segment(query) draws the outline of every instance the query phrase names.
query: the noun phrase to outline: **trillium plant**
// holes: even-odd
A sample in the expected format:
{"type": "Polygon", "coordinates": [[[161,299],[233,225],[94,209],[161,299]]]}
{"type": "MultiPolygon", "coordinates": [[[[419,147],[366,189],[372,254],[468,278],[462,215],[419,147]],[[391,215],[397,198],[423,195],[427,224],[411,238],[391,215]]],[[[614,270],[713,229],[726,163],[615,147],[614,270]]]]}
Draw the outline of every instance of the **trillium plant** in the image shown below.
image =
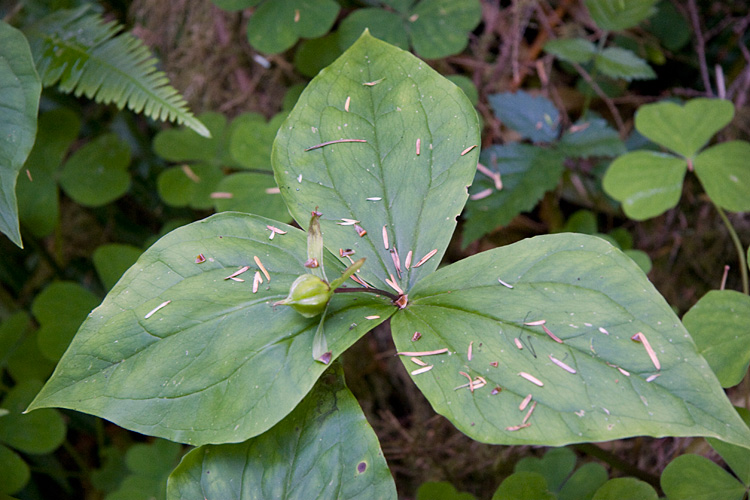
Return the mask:
{"type": "Polygon", "coordinates": [[[284,498],[396,498],[395,486],[374,433],[346,385],[337,358],[373,328],[388,320],[398,357],[435,410],[472,438],[486,443],[560,446],[570,443],[612,440],[633,436],[706,436],[750,448],[750,432],[726,397],[713,372],[672,310],[633,261],[601,238],[576,234],[546,235],[490,250],[438,269],[477,168],[480,139],[477,115],[462,91],[412,55],[366,34],[310,83],[276,135],[272,157],[276,182],[294,220],[307,231],[251,214],[225,212],[174,230],[149,248],[86,319],[53,374],[29,408],[62,407],[96,415],[137,432],[195,446],[172,473],[168,487],[169,499],[284,498]]]}

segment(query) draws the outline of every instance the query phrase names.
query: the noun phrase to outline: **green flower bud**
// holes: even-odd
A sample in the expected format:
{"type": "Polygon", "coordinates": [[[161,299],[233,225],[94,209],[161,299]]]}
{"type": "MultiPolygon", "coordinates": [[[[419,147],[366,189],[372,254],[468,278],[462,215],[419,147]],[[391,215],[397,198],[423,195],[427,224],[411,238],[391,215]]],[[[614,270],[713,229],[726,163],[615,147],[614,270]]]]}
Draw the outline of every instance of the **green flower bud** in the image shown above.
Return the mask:
{"type": "Polygon", "coordinates": [[[291,286],[289,294],[287,298],[281,301],[274,303],[274,305],[288,305],[304,317],[311,318],[323,313],[333,293],[328,283],[322,279],[312,274],[303,274],[296,279],[291,286]]]}

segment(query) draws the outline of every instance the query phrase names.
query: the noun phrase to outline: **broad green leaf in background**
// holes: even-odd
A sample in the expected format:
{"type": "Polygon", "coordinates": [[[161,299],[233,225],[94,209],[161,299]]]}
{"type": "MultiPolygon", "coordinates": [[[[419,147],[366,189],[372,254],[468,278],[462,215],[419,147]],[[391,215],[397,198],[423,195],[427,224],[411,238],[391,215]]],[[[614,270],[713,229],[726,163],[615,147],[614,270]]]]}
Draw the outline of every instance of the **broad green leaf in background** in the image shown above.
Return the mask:
{"type": "Polygon", "coordinates": [[[595,156],[612,157],[624,154],[626,149],[617,131],[609,126],[604,119],[591,119],[578,122],[564,133],[559,143],[559,149],[568,156],[582,158],[587,158],[595,156]]]}
{"type": "Polygon", "coordinates": [[[208,164],[191,164],[167,169],[161,172],[157,179],[157,190],[161,199],[168,205],[175,206],[189,206],[195,209],[204,210],[212,207],[218,198],[213,198],[212,194],[216,192],[219,184],[224,177],[222,172],[218,167],[208,164]]]}
{"type": "Polygon", "coordinates": [[[17,383],[30,379],[45,380],[52,372],[55,366],[55,363],[46,358],[40,351],[37,333],[27,326],[24,337],[16,346],[7,360],[7,372],[13,379],[17,383]]]}
{"type": "Polygon", "coordinates": [[[683,322],[693,338],[700,352],[712,368],[723,387],[732,387],[740,383],[747,373],[750,362],[750,322],[750,296],[731,290],[712,290],[702,297],[683,317],[683,322]]]}
{"type": "Polygon", "coordinates": [[[555,495],[548,490],[545,478],[540,473],[523,471],[515,473],[505,479],[494,493],[492,500],[555,500],[555,495]]]}
{"type": "Polygon", "coordinates": [[[216,188],[217,192],[222,193],[222,197],[213,199],[216,211],[239,211],[276,219],[276,220],[288,222],[290,218],[287,208],[279,192],[274,179],[271,175],[266,174],[242,172],[223,177],[216,188]]]}
{"type": "Polygon", "coordinates": [[[551,142],[557,139],[560,119],[559,113],[552,102],[544,96],[534,96],[523,91],[518,91],[514,93],[507,92],[490,95],[488,99],[495,115],[508,127],[520,134],[522,138],[529,139],[533,142],[551,142]]]}
{"type": "Polygon", "coordinates": [[[8,317],[0,323],[0,368],[4,367],[5,363],[8,358],[18,346],[25,332],[29,330],[30,324],[30,318],[28,314],[25,310],[21,310],[8,317]]]}
{"type": "Polygon", "coordinates": [[[361,35],[367,28],[374,37],[405,50],[409,49],[410,44],[408,32],[405,28],[406,15],[400,15],[396,12],[379,8],[365,8],[355,10],[342,21],[338,30],[338,42],[341,49],[345,49],[351,46],[361,35]]]}
{"type": "Polygon", "coordinates": [[[661,488],[670,500],[742,500],[745,496],[747,489],[738,479],[715,463],[702,456],[691,454],[686,454],[677,457],[666,466],[661,477],[661,488]]]}
{"type": "Polygon", "coordinates": [[[277,183],[293,217],[304,227],[316,205],[323,214],[321,221],[325,244],[336,255],[340,249],[354,249],[354,260],[366,256],[367,262],[358,275],[378,288],[387,287],[385,280],[391,275],[404,291],[436,268],[456,226],[456,218],[463,207],[475,169],[480,141],[475,111],[462,91],[410,54],[365,34],[341,58],[324,70],[308,85],[277,136],[272,157],[277,183]],[[414,266],[432,252],[432,257],[419,267],[414,266]],[[396,249],[402,275],[395,269],[396,249]],[[359,141],[341,142],[313,148],[328,141],[359,141]],[[388,246],[383,238],[384,227],[388,237],[388,246]],[[405,265],[411,253],[411,268],[405,265]],[[357,221],[356,226],[345,219],[357,221]]]}
{"type": "Polygon", "coordinates": [[[583,465],[574,472],[561,488],[558,496],[558,500],[591,500],[596,492],[608,479],[608,474],[606,469],[600,464],[594,462],[590,462],[583,465]]]}
{"type": "Polygon", "coordinates": [[[466,492],[458,492],[452,484],[446,481],[442,481],[438,482],[425,482],[420,485],[416,493],[416,500],[476,500],[476,497],[470,493],[466,492]]]}
{"type": "Polygon", "coordinates": [[[288,0],[281,2],[273,0],[267,0],[260,4],[254,12],[247,25],[247,34],[249,43],[258,51],[268,54],[275,54],[284,51],[296,43],[299,38],[313,38],[325,35],[330,29],[337,17],[340,7],[336,0],[288,0]]]}
{"type": "Polygon", "coordinates": [[[102,283],[107,290],[111,289],[129,267],[131,267],[142,253],[142,249],[129,245],[114,243],[98,246],[92,256],[93,264],[102,283]]]}
{"type": "MultiPolygon", "coordinates": [[[[50,379],[29,408],[56,406],[91,413],[138,432],[192,444],[243,441],[267,430],[289,413],[308,392],[326,366],[311,360],[312,341],[318,318],[305,319],[290,308],[271,306],[286,296],[293,280],[305,271],[306,235],[302,231],[262,217],[224,212],[173,231],[147,250],[85,321],[50,379]],[[287,232],[270,239],[269,225],[287,232]],[[270,275],[269,282],[255,256],[270,275]],[[227,278],[247,266],[245,273],[227,278]]],[[[339,293],[331,301],[326,322],[328,344],[334,358],[372,328],[389,317],[396,309],[387,299],[368,294],[365,298],[339,293]]],[[[344,268],[335,258],[325,263],[331,278],[344,268]]]]}
{"type": "Polygon", "coordinates": [[[18,180],[17,191],[21,223],[36,237],[40,238],[51,234],[59,221],[59,196],[57,182],[57,173],[69,148],[77,138],[81,126],[80,119],[76,113],[66,108],[59,108],[41,114],[39,118],[37,139],[26,163],[27,175],[20,176],[18,180]]]}
{"type": "Polygon", "coordinates": [[[246,113],[239,116],[232,122],[229,133],[229,152],[239,167],[250,169],[272,171],[271,160],[271,153],[274,139],[278,131],[279,127],[286,117],[286,113],[278,113],[268,123],[262,115],[254,113],[246,113]]]}
{"type": "Polygon", "coordinates": [[[197,116],[210,132],[210,137],[201,136],[191,129],[183,128],[172,128],[160,131],[154,138],[153,147],[156,154],[169,161],[176,162],[192,162],[207,163],[217,167],[233,165],[228,145],[231,132],[231,128],[227,126],[227,119],[223,114],[214,112],[206,112],[197,116]]]}
{"type": "Polygon", "coordinates": [[[466,95],[469,100],[473,106],[477,105],[479,101],[479,96],[478,91],[476,87],[471,79],[464,75],[455,74],[453,75],[447,75],[446,78],[460,88],[466,95]]]}
{"type": "Polygon", "coordinates": [[[170,476],[167,499],[202,498],[208,500],[275,498],[291,499],[332,498],[345,499],[396,498],[396,489],[375,434],[367,422],[355,398],[345,386],[341,368],[336,365],[321,377],[316,386],[289,415],[264,434],[239,444],[209,445],[192,450],[170,476]]]}
{"type": "MultiPolygon", "coordinates": [[[[11,449],[1,444],[0,445],[0,466],[3,473],[3,481],[0,481],[0,493],[11,494],[18,492],[29,482],[31,474],[29,467],[20,455],[11,449]]],[[[0,417],[0,427],[4,422],[4,417],[0,417]]]]}
{"type": "Polygon", "coordinates": [[[689,42],[691,38],[691,27],[689,22],[675,6],[671,2],[663,1],[656,6],[657,11],[650,21],[643,27],[648,31],[656,36],[661,44],[668,50],[673,52],[677,52],[689,42]]]}
{"type": "Polygon", "coordinates": [[[557,39],[548,41],[544,47],[545,51],[565,61],[584,64],[591,60],[597,52],[596,46],[591,42],[583,38],[571,38],[567,39],[557,39]]]}
{"type": "Polygon", "coordinates": [[[0,21],[0,111],[0,168],[0,230],[15,244],[22,248],[16,193],[16,183],[18,175],[33,146],[37,127],[36,120],[41,88],[41,83],[35,68],[28,42],[22,33],[4,22],[0,21]]]}
{"type": "Polygon", "coordinates": [[[572,234],[557,234],[530,239],[481,253],[444,268],[418,283],[412,292],[409,306],[391,319],[391,326],[398,351],[428,351],[445,348],[449,352],[421,358],[435,368],[412,377],[437,412],[449,418],[461,431],[478,441],[501,444],[539,444],[558,446],[574,442],[613,440],[635,435],[709,436],[750,448],[750,432],[729,403],[711,369],[676,316],[634,262],[601,238],[572,234]],[[533,400],[522,412],[518,407],[529,393],[533,400]],[[415,331],[422,333],[417,346],[411,339],[415,331]],[[640,332],[648,343],[630,340],[640,332]],[[474,383],[473,393],[468,385],[468,376],[474,383]]]}
{"type": "Polygon", "coordinates": [[[59,360],[78,329],[91,310],[100,303],[101,299],[75,282],[53,282],[35,297],[31,310],[40,326],[38,333],[39,348],[45,357],[52,361],[59,360]]]}
{"type": "Polygon", "coordinates": [[[730,101],[718,99],[697,98],[689,101],[682,106],[673,102],[660,102],[641,106],[635,114],[635,126],[640,133],[652,141],[688,159],[692,158],[699,150],[703,148],[714,135],[731,121],[734,115],[734,106],[730,101]]]}
{"type": "MultiPolygon", "coordinates": [[[[746,487],[750,486],[750,453],[747,449],[723,442],[709,437],[707,441],[722,458],[731,469],[736,476],[746,487]]],[[[746,409],[738,406],[736,409],[746,424],[750,423],[750,412],[746,409]]]]}
{"type": "Polygon", "coordinates": [[[109,446],[100,448],[99,452],[100,462],[100,468],[91,471],[90,476],[91,485],[98,490],[108,493],[117,490],[125,478],[129,475],[123,451],[118,446],[109,446]]]}
{"type": "Polygon", "coordinates": [[[138,443],[130,447],[125,454],[123,463],[125,470],[129,472],[122,480],[118,487],[105,497],[105,500],[125,500],[147,498],[166,498],[167,482],[170,473],[179,462],[182,451],[182,445],[161,439],[156,439],[149,443],[138,443]]]}
{"type": "Polygon", "coordinates": [[[302,74],[312,78],[321,70],[333,62],[343,51],[339,45],[340,34],[340,30],[321,37],[302,41],[295,52],[294,59],[295,68],[302,74]]]}
{"type": "Polygon", "coordinates": [[[118,138],[117,134],[109,133],[98,137],[76,151],[63,165],[59,180],[61,188],[75,201],[83,206],[96,207],[110,203],[124,194],[130,186],[130,175],[128,169],[131,158],[130,145],[118,138]]]}
{"type": "Polygon", "coordinates": [[[658,495],[652,486],[645,482],[634,478],[626,477],[628,478],[617,478],[611,479],[599,488],[593,496],[591,500],[658,500],[658,495]]]}
{"type": "MultiPolygon", "coordinates": [[[[460,53],[467,47],[468,35],[481,21],[481,3],[475,0],[466,0],[459,2],[451,0],[422,0],[417,2],[399,2],[399,5],[391,5],[395,10],[376,8],[358,9],[344,19],[339,29],[339,43],[341,48],[345,49],[352,45],[366,28],[375,37],[405,50],[411,45],[419,56],[428,59],[437,59],[460,53]]],[[[382,4],[390,4],[384,0],[382,4]]]]}
{"type": "Polygon", "coordinates": [[[727,210],[737,212],[750,211],[750,143],[743,141],[730,141],[713,146],[699,153],[695,159],[694,164],[695,172],[709,197],[719,206],[727,210]]]}
{"type": "Polygon", "coordinates": [[[500,172],[502,181],[502,189],[497,191],[494,182],[479,172],[471,189],[472,197],[467,204],[464,216],[465,220],[462,233],[464,246],[499,227],[506,225],[516,216],[522,212],[533,209],[546,192],[555,188],[559,182],[563,171],[564,156],[554,151],[524,144],[513,143],[506,145],[494,145],[482,151],[480,162],[491,170],[500,172]]]}
{"type": "Polygon", "coordinates": [[[646,79],[654,79],[656,75],[647,62],[636,55],[632,51],[618,47],[609,47],[596,54],[595,59],[595,67],[604,74],[613,78],[621,78],[627,81],[646,79]]]}
{"type": "Polygon", "coordinates": [[[586,0],[585,3],[592,18],[599,28],[606,31],[618,31],[627,29],[633,27],[656,12],[654,7],[658,0],[586,0]]]}
{"type": "Polygon", "coordinates": [[[576,463],[576,457],[574,452],[567,448],[554,448],[547,451],[543,458],[529,457],[522,458],[514,467],[514,472],[536,472],[544,476],[549,490],[554,491],[558,491],[568,477],[572,472],[576,463]]]}
{"type": "Polygon", "coordinates": [[[667,154],[648,151],[635,151],[618,157],[610,166],[603,179],[603,187],[606,193],[622,203],[622,207],[629,219],[644,220],[659,215],[677,205],[682,192],[683,179],[687,170],[686,160],[667,154]]]}
{"type": "Polygon", "coordinates": [[[428,59],[436,59],[460,53],[468,44],[467,34],[473,30],[479,23],[481,19],[481,3],[477,0],[466,0],[459,2],[452,0],[421,0],[412,7],[408,20],[412,24],[409,28],[412,44],[416,53],[421,57],[428,59]]]}
{"type": "Polygon", "coordinates": [[[32,379],[21,381],[9,391],[3,400],[0,408],[10,411],[4,416],[0,417],[0,442],[27,454],[43,454],[52,452],[62,444],[66,435],[66,426],[59,412],[54,409],[45,409],[38,412],[27,414],[22,413],[42,386],[42,382],[32,379]]]}

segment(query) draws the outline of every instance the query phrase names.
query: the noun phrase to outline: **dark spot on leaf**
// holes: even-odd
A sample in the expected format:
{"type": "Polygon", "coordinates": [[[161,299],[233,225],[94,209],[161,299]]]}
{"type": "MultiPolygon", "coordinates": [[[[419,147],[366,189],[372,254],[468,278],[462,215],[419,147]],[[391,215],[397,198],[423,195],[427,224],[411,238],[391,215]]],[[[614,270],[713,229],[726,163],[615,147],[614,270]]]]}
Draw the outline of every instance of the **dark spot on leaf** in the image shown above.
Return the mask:
{"type": "Polygon", "coordinates": [[[363,473],[366,470],[367,466],[366,462],[362,461],[364,462],[360,462],[357,466],[357,470],[359,474],[363,473]]]}

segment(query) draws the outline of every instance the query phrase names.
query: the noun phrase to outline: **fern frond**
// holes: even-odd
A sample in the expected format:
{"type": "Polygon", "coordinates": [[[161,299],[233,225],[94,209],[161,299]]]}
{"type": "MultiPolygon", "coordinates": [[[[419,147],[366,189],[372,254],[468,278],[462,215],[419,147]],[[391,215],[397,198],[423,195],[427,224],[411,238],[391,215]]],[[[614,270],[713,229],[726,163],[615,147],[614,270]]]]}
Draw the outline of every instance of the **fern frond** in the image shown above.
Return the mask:
{"type": "Polygon", "coordinates": [[[127,107],[137,113],[142,113],[151,118],[184,124],[205,137],[211,136],[208,129],[191,113],[184,98],[170,85],[167,76],[156,67],[158,62],[146,45],[129,33],[122,31],[122,26],[115,21],[106,22],[97,14],[88,12],[87,6],[73,10],[60,10],[44,18],[26,31],[38,71],[45,87],[57,84],[60,91],[90,98],[102,103],[113,103],[121,109],[127,107]]]}

